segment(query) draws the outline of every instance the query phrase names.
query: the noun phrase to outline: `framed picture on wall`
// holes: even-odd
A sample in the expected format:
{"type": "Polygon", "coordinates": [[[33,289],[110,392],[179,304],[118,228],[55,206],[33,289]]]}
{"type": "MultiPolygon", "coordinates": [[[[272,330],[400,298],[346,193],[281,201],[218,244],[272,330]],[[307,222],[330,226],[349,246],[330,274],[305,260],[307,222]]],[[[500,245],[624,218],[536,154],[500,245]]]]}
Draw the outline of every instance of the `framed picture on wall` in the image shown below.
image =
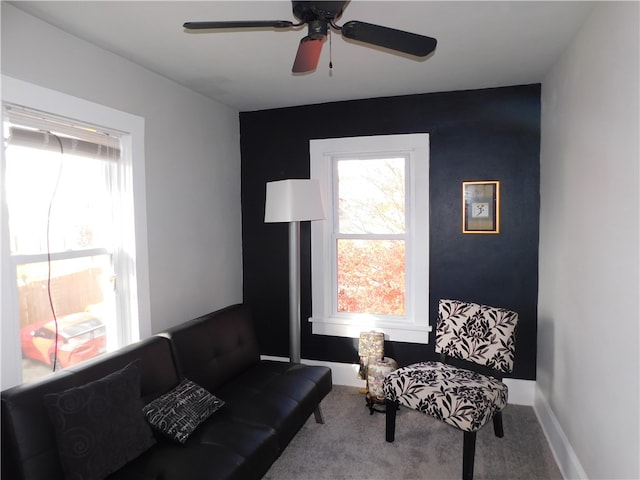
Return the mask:
{"type": "Polygon", "coordinates": [[[462,230],[463,234],[498,234],[500,225],[500,202],[499,187],[500,181],[464,181],[462,185],[462,230]]]}

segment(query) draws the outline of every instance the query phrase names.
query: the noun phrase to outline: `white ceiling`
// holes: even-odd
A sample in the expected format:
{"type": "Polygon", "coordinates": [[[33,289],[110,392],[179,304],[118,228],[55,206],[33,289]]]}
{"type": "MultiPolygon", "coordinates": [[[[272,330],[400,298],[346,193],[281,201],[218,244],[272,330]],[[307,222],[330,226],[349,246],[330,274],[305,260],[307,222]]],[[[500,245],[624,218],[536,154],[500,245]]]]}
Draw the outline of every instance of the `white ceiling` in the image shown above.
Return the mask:
{"type": "Polygon", "coordinates": [[[594,3],[549,1],[530,2],[516,1],[375,1],[351,0],[337,24],[358,20],[435,37],[439,41],[436,51],[426,59],[416,60],[344,39],[338,34],[332,35],[332,71],[328,67],[330,50],[328,41],[324,46],[317,71],[294,77],[291,70],[299,40],[306,35],[306,28],[287,30],[220,31],[213,33],[186,33],[182,26],[185,21],[226,20],[295,20],[289,1],[73,1],[11,2],[17,7],[76,36],[93,43],[229,106],[245,111],[354,99],[515,85],[540,82],[588,16],[594,3]]]}

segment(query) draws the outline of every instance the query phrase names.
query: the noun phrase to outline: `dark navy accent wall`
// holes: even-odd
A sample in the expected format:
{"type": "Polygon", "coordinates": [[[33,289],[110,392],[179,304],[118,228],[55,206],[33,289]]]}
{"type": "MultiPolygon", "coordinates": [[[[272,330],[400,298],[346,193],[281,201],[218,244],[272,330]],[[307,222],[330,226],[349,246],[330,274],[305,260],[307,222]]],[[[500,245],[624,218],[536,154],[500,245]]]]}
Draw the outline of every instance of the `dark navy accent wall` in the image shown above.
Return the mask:
{"type": "MultiPolygon", "coordinates": [[[[288,226],[284,224],[264,224],[265,182],[283,179],[309,177],[309,139],[427,132],[430,136],[430,209],[420,213],[430,216],[430,292],[430,321],[434,328],[429,345],[387,342],[384,351],[401,365],[435,358],[433,342],[438,298],[453,298],[509,308],[519,313],[520,321],[517,332],[514,378],[535,380],[538,273],[540,105],[540,84],[520,86],[351,101],[241,113],[242,199],[244,301],[253,308],[262,354],[288,357],[288,226]],[[461,234],[461,183],[466,180],[499,180],[501,188],[501,226],[499,235],[461,234]]],[[[307,318],[311,315],[310,224],[305,221],[302,225],[301,261],[302,333],[301,358],[347,363],[357,363],[357,339],[313,335],[307,318]]]]}

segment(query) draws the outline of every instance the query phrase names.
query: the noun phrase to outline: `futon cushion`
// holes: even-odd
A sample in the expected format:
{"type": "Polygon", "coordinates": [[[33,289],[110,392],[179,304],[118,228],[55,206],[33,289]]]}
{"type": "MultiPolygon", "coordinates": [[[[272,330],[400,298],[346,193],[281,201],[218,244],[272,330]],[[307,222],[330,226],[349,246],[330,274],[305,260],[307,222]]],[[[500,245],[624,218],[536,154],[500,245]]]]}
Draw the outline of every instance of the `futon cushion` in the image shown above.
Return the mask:
{"type": "Polygon", "coordinates": [[[224,401],[218,398],[200,386],[188,379],[184,379],[175,388],[146,405],[143,410],[148,422],[159,431],[171,439],[180,443],[185,443],[188,438],[203,421],[224,405],[224,401]]]}
{"type": "Polygon", "coordinates": [[[156,443],[152,430],[146,422],[142,413],[143,404],[140,398],[140,372],[137,360],[123,368],[98,380],[57,393],[49,393],[44,396],[45,407],[54,426],[60,459],[67,478],[71,480],[101,480],[141,454],[156,443]]]}

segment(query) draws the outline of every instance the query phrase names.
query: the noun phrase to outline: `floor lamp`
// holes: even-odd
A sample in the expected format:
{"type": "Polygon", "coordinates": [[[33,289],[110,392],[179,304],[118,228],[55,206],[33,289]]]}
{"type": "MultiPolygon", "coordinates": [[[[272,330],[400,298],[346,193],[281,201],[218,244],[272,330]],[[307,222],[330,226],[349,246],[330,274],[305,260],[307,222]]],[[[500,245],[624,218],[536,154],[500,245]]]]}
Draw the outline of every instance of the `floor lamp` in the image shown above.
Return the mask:
{"type": "Polygon", "coordinates": [[[266,183],[265,223],[289,223],[289,288],[290,362],[300,363],[300,225],[300,221],[321,220],[325,217],[319,181],[314,179],[291,179],[271,182],[266,183]]]}

